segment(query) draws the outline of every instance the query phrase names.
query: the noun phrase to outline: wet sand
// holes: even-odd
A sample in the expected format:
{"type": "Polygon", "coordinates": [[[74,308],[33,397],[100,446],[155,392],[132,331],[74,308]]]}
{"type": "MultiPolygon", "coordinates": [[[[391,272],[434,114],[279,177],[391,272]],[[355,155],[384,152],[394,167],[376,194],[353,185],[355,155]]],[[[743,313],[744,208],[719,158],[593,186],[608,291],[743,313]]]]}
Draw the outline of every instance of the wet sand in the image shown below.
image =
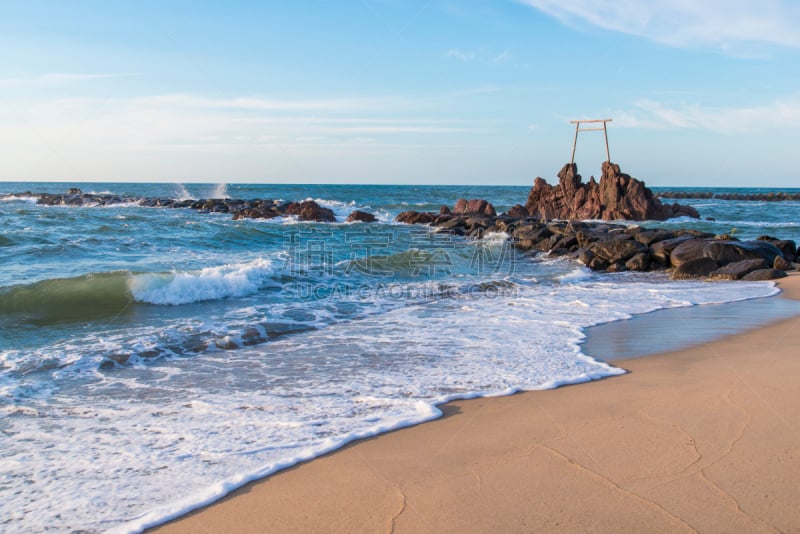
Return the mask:
{"type": "MultiPolygon", "coordinates": [[[[335,452],[248,485],[219,502],[161,527],[158,532],[432,532],[650,532],[800,532],[800,384],[800,317],[795,317],[679,351],[613,362],[630,373],[586,384],[508,396],[454,402],[444,406],[442,419],[350,444],[335,452]]],[[[781,280],[782,298],[800,299],[800,273],[781,280]]],[[[680,324],[665,320],[664,329],[680,328],[680,324]]]]}

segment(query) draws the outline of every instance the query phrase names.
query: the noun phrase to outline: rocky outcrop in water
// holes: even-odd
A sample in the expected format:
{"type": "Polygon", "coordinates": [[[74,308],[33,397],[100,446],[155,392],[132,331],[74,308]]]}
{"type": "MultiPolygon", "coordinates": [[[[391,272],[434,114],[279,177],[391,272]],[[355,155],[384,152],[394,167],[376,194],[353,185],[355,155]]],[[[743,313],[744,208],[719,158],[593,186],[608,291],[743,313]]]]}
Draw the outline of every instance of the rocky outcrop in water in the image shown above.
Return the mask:
{"type": "Polygon", "coordinates": [[[336,220],[334,213],[331,209],[322,207],[313,200],[306,200],[306,201],[290,203],[286,208],[283,214],[289,216],[295,216],[301,221],[324,222],[335,222],[336,220]]]}
{"type": "MultiPolygon", "coordinates": [[[[335,222],[336,218],[332,210],[323,207],[313,200],[307,200],[299,202],[289,202],[266,199],[253,200],[235,199],[190,199],[186,200],[156,197],[137,197],[106,194],[85,193],[77,188],[71,188],[64,194],[38,193],[27,192],[3,196],[7,197],[32,197],[37,199],[37,204],[52,206],[109,206],[125,204],[136,204],[143,207],[186,208],[206,213],[231,213],[234,220],[249,219],[266,219],[293,216],[302,221],[317,222],[335,222]]],[[[359,211],[361,219],[366,221],[370,215],[359,211]]]]}
{"type": "Polygon", "coordinates": [[[779,276],[787,270],[796,269],[796,244],[789,240],[780,240],[767,236],[751,241],[742,241],[730,236],[720,236],[695,230],[675,230],[655,229],[603,222],[567,221],[541,221],[532,216],[516,217],[507,213],[498,216],[466,215],[409,211],[399,215],[397,221],[431,225],[441,232],[478,239],[492,233],[505,232],[513,247],[526,252],[574,259],[594,270],[611,272],[669,270],[673,279],[701,278],[708,279],[752,279],[756,277],[779,276]]]}
{"type": "Polygon", "coordinates": [[[345,222],[357,222],[372,223],[377,221],[377,218],[372,214],[357,210],[349,214],[345,222]]]}
{"type": "Polygon", "coordinates": [[[559,180],[558,185],[551,185],[541,178],[536,178],[525,205],[525,209],[529,215],[541,220],[563,219],[568,220],[661,220],[682,216],[698,218],[699,214],[693,207],[676,204],[662,204],[644,183],[620,171],[619,165],[605,161],[602,166],[602,173],[599,183],[592,177],[588,183],[583,183],[575,163],[565,165],[558,174],[559,180]]]}
{"type": "Polygon", "coordinates": [[[457,201],[453,209],[447,211],[453,214],[460,215],[478,215],[495,216],[496,212],[492,203],[482,199],[477,199],[467,200],[462,198],[457,201]]]}

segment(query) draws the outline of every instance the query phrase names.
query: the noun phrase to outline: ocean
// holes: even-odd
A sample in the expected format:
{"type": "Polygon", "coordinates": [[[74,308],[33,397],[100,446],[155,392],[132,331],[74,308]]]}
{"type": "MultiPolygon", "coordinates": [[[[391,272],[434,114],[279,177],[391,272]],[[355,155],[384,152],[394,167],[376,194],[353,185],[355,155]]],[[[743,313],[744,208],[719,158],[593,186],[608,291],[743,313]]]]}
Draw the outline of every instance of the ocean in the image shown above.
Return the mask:
{"type": "MultiPolygon", "coordinates": [[[[215,500],[241,485],[342,446],[347,442],[439,417],[438,405],[450,400],[556,387],[624,373],[607,362],[614,354],[587,356],[581,346],[587,328],[659,310],[761,298],[778,293],[774,283],[671,281],[662,273],[595,273],[571,261],[519,253],[498,233],[474,240],[392,222],[405,209],[437,211],[461,198],[487,198],[500,212],[526,200],[528,186],[444,186],[2,183],[0,196],[28,191],[62,193],[71,188],[139,197],[313,199],[334,211],[341,222],[355,208],[377,215],[378,223],[305,223],[293,219],[233,220],[230,215],[125,204],[108,207],[39,206],[26,194],[0,200],[0,530],[7,532],[137,532],[215,500]]],[[[679,219],[642,226],[697,229],[752,239],[764,234],[800,241],[800,202],[765,202],[685,199],[708,220],[679,219]]]]}

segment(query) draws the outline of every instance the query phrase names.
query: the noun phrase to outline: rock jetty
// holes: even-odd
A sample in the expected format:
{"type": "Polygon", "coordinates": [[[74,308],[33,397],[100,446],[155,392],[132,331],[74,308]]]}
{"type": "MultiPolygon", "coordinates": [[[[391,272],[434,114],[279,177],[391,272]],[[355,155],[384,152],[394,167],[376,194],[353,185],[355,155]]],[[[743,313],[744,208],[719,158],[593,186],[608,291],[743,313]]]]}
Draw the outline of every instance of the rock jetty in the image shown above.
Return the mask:
{"type": "MultiPolygon", "coordinates": [[[[145,207],[178,208],[192,209],[206,213],[222,213],[231,214],[234,220],[247,219],[264,219],[293,216],[302,221],[317,222],[336,222],[336,217],[332,210],[321,206],[313,200],[294,202],[264,199],[254,200],[232,199],[190,199],[186,200],[157,197],[137,197],[108,194],[86,193],[77,188],[72,188],[63,194],[39,193],[26,192],[3,196],[2,198],[16,197],[37,198],[37,204],[52,206],[109,206],[125,204],[135,204],[145,207]]],[[[361,212],[354,212],[347,221],[375,222],[374,216],[361,212]]]]}
{"type": "Polygon", "coordinates": [[[430,225],[442,232],[478,239],[492,233],[506,232],[514,248],[536,254],[546,254],[550,257],[566,257],[579,261],[593,270],[610,272],[671,270],[673,279],[697,278],[735,280],[765,280],[785,276],[785,271],[795,269],[797,249],[795,242],[766,236],[750,241],[743,241],[727,235],[721,236],[694,230],[674,230],[656,229],[606,222],[566,221],[543,221],[536,217],[515,215],[510,212],[492,216],[479,213],[456,214],[455,210],[443,209],[438,213],[409,211],[401,213],[396,221],[430,225]]]}

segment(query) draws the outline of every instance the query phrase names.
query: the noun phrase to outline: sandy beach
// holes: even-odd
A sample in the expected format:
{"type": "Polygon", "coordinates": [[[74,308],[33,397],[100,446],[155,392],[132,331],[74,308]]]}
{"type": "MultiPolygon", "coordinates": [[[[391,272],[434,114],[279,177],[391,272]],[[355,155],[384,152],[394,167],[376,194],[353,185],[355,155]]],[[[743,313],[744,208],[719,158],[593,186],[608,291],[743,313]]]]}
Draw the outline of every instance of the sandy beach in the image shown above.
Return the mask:
{"type": "MultiPolygon", "coordinates": [[[[800,388],[796,385],[800,372],[800,316],[682,351],[614,362],[630,372],[626,375],[559,389],[449,403],[439,420],[360,441],[335,452],[244,487],[223,500],[159,528],[161,533],[236,532],[657,532],[800,532],[800,411],[800,388]]],[[[785,298],[800,299],[800,273],[779,281],[785,298]]]]}

